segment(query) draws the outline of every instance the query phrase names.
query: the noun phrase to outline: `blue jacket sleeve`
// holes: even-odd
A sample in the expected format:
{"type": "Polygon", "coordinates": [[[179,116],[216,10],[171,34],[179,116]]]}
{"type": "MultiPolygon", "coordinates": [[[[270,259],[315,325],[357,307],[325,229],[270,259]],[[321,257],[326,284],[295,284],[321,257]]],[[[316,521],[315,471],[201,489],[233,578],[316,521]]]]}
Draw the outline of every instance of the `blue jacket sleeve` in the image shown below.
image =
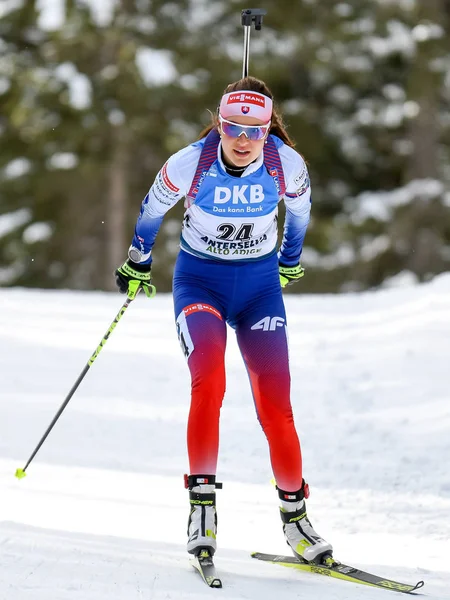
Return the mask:
{"type": "Polygon", "coordinates": [[[134,235],[129,252],[130,258],[134,253],[140,257],[136,262],[143,264],[151,264],[152,260],[151,254],[154,243],[164,217],[168,210],[178,202],[185,195],[186,177],[189,181],[190,172],[180,174],[178,164],[187,151],[185,149],[169,158],[157,175],[153,184],[142,202],[140,212],[135,227],[134,235]]]}
{"type": "Polygon", "coordinates": [[[311,193],[310,180],[306,164],[301,156],[291,148],[284,146],[283,151],[286,159],[286,191],[284,197],[284,201],[286,209],[282,243],[278,254],[279,262],[286,266],[293,266],[299,263],[305,237],[310,219],[311,203],[311,193]]]}
{"type": "Polygon", "coordinates": [[[287,206],[286,211],[282,244],[278,254],[279,262],[286,266],[293,266],[299,263],[304,240],[309,222],[309,210],[299,215],[294,214],[287,206]]]}
{"type": "Polygon", "coordinates": [[[164,214],[160,216],[151,216],[148,210],[149,194],[147,194],[142,202],[140,212],[135,226],[134,235],[131,246],[139,250],[141,254],[141,258],[140,263],[145,264],[151,264],[152,260],[151,253],[158,232],[164,217],[164,214]]]}

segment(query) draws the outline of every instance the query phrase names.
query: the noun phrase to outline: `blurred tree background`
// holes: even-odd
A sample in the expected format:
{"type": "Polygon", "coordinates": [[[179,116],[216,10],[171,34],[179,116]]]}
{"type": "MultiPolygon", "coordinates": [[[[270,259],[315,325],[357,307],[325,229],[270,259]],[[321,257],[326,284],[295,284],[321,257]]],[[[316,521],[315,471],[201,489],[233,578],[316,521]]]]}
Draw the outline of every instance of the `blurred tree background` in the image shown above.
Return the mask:
{"type": "MultiPolygon", "coordinates": [[[[141,201],[168,156],[195,139],[215,108],[225,85],[241,76],[243,41],[240,13],[247,6],[232,0],[51,0],[4,0],[0,5],[0,286],[114,290],[113,270],[125,259],[141,201]]],[[[260,0],[257,7],[267,9],[262,32],[251,31],[250,72],[270,85],[290,132],[309,165],[313,189],[313,215],[302,258],[308,276],[290,292],[343,292],[426,280],[450,268],[450,0],[260,0]]],[[[154,251],[154,279],[159,291],[169,291],[184,207],[180,203],[166,215],[154,251]]]]}

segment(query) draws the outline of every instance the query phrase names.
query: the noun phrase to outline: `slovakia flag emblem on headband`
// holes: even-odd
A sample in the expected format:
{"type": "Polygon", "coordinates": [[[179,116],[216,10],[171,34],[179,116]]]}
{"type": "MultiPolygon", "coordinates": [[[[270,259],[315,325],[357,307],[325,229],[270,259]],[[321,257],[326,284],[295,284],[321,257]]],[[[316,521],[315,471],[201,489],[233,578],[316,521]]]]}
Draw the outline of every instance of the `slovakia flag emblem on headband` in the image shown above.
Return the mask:
{"type": "Polygon", "coordinates": [[[247,106],[243,106],[242,105],[241,110],[243,114],[247,114],[249,112],[250,108],[247,106]]]}

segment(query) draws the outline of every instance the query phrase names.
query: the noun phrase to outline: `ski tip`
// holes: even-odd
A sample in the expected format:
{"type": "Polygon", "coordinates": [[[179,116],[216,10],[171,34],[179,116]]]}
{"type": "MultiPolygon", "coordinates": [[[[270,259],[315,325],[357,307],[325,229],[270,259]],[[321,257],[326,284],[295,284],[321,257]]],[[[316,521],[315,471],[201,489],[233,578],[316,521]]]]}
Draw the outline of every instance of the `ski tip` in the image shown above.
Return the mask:
{"type": "Polygon", "coordinates": [[[16,476],[19,480],[24,478],[26,475],[26,471],[25,473],[24,469],[18,468],[15,473],[15,478],[16,476]]]}

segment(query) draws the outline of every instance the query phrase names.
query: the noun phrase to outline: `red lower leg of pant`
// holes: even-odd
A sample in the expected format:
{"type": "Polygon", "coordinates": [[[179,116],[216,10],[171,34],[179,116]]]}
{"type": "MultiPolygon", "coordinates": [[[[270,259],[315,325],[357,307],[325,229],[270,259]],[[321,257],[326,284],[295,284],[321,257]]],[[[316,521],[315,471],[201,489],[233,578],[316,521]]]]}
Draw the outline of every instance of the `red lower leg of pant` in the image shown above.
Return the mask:
{"type": "Polygon", "coordinates": [[[288,374],[276,373],[256,376],[251,374],[252,388],[259,420],[269,443],[270,454],[273,473],[278,487],[286,491],[298,491],[302,486],[302,458],[299,440],[294,422],[290,399],[290,382],[288,374]]]}
{"type": "Polygon", "coordinates": [[[225,372],[223,363],[214,369],[208,369],[207,374],[203,373],[193,378],[191,404],[188,421],[187,436],[188,451],[191,474],[216,474],[219,443],[219,426],[220,410],[225,391],[225,372]]]}
{"type": "Polygon", "coordinates": [[[302,459],[300,445],[297,433],[292,418],[290,422],[288,418],[284,423],[277,423],[276,427],[272,424],[263,426],[269,445],[272,468],[276,482],[278,487],[286,491],[298,491],[302,486],[302,459]]]}

